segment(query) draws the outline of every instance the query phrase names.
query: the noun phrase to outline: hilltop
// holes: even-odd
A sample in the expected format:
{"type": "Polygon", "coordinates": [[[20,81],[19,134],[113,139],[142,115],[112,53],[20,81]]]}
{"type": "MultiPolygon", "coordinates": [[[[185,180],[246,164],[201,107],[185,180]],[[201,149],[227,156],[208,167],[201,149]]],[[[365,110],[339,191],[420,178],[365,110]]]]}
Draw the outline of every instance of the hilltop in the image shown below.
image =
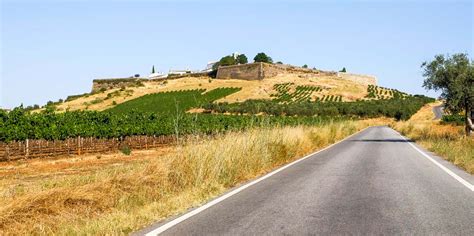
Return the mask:
{"type": "MultiPolygon", "coordinates": [[[[214,99],[211,101],[233,103],[259,99],[268,100],[277,99],[288,102],[307,101],[326,101],[345,102],[363,100],[369,100],[388,99],[393,97],[397,91],[376,86],[376,77],[353,74],[320,71],[285,65],[277,67],[277,73],[274,68],[270,71],[266,69],[264,78],[254,79],[248,72],[248,67],[255,67],[254,64],[246,64],[236,72],[234,66],[222,67],[220,68],[235,70],[228,73],[231,78],[219,78],[223,73],[219,71],[216,79],[204,73],[190,74],[178,77],[171,77],[160,79],[124,79],[94,80],[92,92],[68,97],[64,102],[55,104],[57,111],[76,110],[94,110],[101,111],[109,109],[125,102],[151,94],[174,91],[199,90],[202,95],[219,88],[240,88],[233,92],[214,99]],[[244,70],[247,74],[239,72],[244,70]]],[[[263,65],[270,67],[269,63],[263,65]]],[[[276,67],[271,64],[271,68],[276,67]]]]}

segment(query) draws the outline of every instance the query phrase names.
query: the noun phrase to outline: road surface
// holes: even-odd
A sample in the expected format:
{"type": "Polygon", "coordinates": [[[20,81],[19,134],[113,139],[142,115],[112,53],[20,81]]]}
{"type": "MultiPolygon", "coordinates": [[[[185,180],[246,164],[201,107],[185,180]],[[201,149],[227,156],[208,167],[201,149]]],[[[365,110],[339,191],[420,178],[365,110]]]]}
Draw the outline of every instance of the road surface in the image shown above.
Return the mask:
{"type": "Polygon", "coordinates": [[[443,235],[474,235],[474,193],[472,189],[473,177],[437,157],[425,156],[395,131],[385,126],[369,128],[325,150],[315,154],[256,183],[229,197],[223,196],[223,200],[203,210],[199,208],[180,217],[188,218],[176,224],[180,218],[156,224],[138,233],[153,235],[163,230],[162,235],[337,235],[372,235],[376,234],[443,235]],[[430,158],[443,166],[438,167],[430,158]]]}
{"type": "Polygon", "coordinates": [[[442,105],[437,105],[439,106],[434,106],[433,108],[433,112],[435,116],[434,120],[436,120],[441,119],[443,114],[444,108],[444,106],[442,105]]]}

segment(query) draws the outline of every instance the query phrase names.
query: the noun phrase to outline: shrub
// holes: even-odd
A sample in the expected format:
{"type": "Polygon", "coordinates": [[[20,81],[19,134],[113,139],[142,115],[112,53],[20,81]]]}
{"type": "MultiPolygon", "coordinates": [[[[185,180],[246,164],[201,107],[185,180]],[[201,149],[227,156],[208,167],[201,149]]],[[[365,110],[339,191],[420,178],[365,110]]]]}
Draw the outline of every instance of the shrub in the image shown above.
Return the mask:
{"type": "Polygon", "coordinates": [[[131,150],[129,146],[127,145],[123,145],[120,149],[121,152],[125,155],[129,155],[131,154],[131,150]]]}

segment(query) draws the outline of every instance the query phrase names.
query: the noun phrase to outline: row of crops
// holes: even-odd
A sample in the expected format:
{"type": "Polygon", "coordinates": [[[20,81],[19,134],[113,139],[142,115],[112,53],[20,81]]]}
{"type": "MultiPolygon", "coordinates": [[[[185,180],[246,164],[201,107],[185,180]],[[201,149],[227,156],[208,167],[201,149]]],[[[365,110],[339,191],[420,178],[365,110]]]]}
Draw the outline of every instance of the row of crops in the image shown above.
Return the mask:
{"type": "Polygon", "coordinates": [[[305,102],[288,104],[275,102],[270,100],[250,100],[240,103],[210,103],[204,106],[205,109],[218,113],[247,114],[258,114],[262,113],[275,116],[346,116],[360,118],[382,117],[382,116],[394,118],[398,120],[404,120],[408,119],[421,108],[424,104],[435,101],[434,99],[423,96],[416,95],[407,97],[403,99],[371,100],[367,100],[350,102],[305,102]]]}
{"type": "Polygon", "coordinates": [[[283,83],[281,84],[275,84],[273,88],[277,91],[277,94],[273,95],[274,99],[272,99],[276,102],[285,103],[296,103],[305,101],[309,101],[311,100],[311,96],[313,92],[317,92],[322,91],[322,88],[315,86],[306,85],[302,86],[296,86],[295,90],[292,92],[290,91],[294,83],[283,83]]]}
{"type": "Polygon", "coordinates": [[[262,116],[247,116],[179,113],[174,115],[151,112],[143,112],[131,111],[119,113],[88,111],[68,111],[61,113],[46,112],[32,113],[26,111],[20,107],[15,109],[8,113],[0,110],[0,141],[6,142],[30,139],[63,140],[68,138],[81,137],[110,138],[118,138],[136,135],[147,135],[152,136],[182,134],[211,134],[231,130],[242,130],[254,127],[260,127],[280,125],[298,125],[302,124],[311,125],[342,118],[314,117],[262,116]]]}
{"type": "Polygon", "coordinates": [[[117,114],[131,111],[148,112],[152,112],[162,114],[170,114],[181,113],[188,110],[219,99],[227,96],[241,90],[241,88],[229,87],[225,87],[221,88],[217,88],[208,92],[204,89],[185,90],[181,90],[157,93],[145,95],[140,97],[120,104],[106,111],[117,114]]]}
{"type": "Polygon", "coordinates": [[[320,97],[316,98],[316,101],[325,102],[342,102],[342,96],[330,95],[323,95],[323,97],[319,98],[320,97]]]}
{"type": "Polygon", "coordinates": [[[366,98],[383,99],[388,99],[393,98],[398,99],[402,99],[410,95],[407,94],[399,91],[395,89],[386,88],[374,85],[368,85],[366,98]]]}

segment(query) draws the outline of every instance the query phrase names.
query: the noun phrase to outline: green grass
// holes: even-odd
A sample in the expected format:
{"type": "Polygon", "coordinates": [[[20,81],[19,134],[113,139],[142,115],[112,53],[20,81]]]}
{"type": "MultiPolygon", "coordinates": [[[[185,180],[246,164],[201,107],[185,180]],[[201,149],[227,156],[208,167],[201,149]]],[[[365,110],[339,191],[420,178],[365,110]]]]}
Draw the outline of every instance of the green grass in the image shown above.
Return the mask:
{"type": "Polygon", "coordinates": [[[141,97],[125,102],[107,110],[108,111],[114,113],[122,113],[132,111],[156,112],[162,114],[167,114],[187,111],[188,109],[199,107],[203,104],[205,104],[227,96],[240,90],[242,88],[219,88],[206,92],[205,89],[184,90],[167,92],[163,92],[145,95],[141,97]]]}

